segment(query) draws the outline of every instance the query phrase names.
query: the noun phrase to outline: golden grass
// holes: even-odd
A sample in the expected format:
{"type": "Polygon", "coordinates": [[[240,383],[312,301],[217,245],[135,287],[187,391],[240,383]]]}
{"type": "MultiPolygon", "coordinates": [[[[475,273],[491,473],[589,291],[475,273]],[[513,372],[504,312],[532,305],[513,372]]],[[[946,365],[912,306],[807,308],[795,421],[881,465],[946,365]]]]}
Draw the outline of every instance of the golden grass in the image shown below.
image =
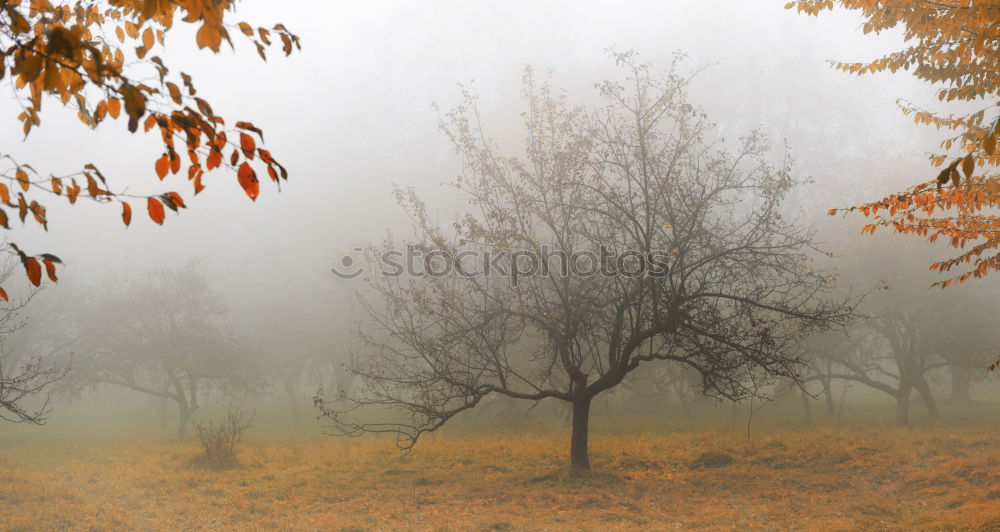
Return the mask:
{"type": "Polygon", "coordinates": [[[387,439],[341,439],[321,436],[278,438],[252,435],[239,454],[240,469],[210,472],[185,465],[199,452],[195,442],[171,443],[152,439],[120,443],[42,443],[0,446],[0,530],[390,530],[473,530],[790,529],[831,530],[1000,529],[1000,433],[975,427],[919,429],[819,427],[755,435],[751,444],[743,432],[593,434],[592,440],[593,473],[575,476],[565,469],[568,433],[535,431],[512,434],[444,434],[422,441],[414,452],[402,457],[387,439]],[[699,456],[707,452],[730,454],[734,462],[718,468],[690,468],[699,456]]]}

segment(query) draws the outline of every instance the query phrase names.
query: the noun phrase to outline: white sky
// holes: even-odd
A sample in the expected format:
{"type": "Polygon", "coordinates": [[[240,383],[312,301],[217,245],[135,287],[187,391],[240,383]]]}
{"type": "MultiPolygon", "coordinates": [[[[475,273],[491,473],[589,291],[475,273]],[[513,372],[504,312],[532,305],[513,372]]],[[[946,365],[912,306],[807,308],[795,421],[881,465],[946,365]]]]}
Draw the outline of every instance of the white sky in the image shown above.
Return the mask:
{"type": "MultiPolygon", "coordinates": [[[[186,28],[168,34],[166,63],[193,75],[201,94],[232,121],[248,119],[264,129],[269,148],[292,174],[281,194],[268,182],[262,182],[261,197],[252,205],[231,175],[219,171],[205,178],[206,191],[194,199],[185,175],[168,177],[169,185],[183,194],[190,208],[156,228],[145,215],[144,205],[136,205],[132,228],[123,228],[118,207],[59,207],[60,201],[50,198],[50,232],[16,230],[13,238],[32,252],[50,251],[65,259],[64,279],[88,283],[112,270],[117,275],[137,275],[152,265],[179,265],[192,258],[205,258],[220,286],[239,307],[278,299],[317,306],[339,289],[326,270],[342,252],[377,239],[403,219],[390,198],[390,183],[418,186],[433,207],[442,182],[451,181],[459,170],[448,142],[438,131],[432,101],[447,109],[461,101],[457,83],[471,84],[480,94],[487,121],[500,137],[518,138],[520,73],[527,63],[540,72],[554,70],[556,82],[574,95],[591,98],[593,82],[613,73],[605,48],[636,49],[646,61],[665,68],[675,49],[690,53],[689,67],[714,65],[698,78],[690,97],[720,123],[720,134],[735,135],[762,124],[778,145],[787,138],[802,174],[814,176],[817,185],[805,195],[828,203],[802,206],[821,214],[831,207],[877,196],[925,179],[924,153],[936,147],[936,134],[903,118],[894,105],[898,96],[933,105],[932,90],[905,74],[854,77],[832,70],[826,60],[868,60],[899,46],[898,35],[862,36],[859,17],[839,11],[815,19],[783,9],[784,0],[533,1],[473,2],[468,0],[374,1],[297,0],[288,2],[249,0],[240,3],[240,17],[255,25],[282,22],[302,38],[303,51],[285,59],[276,48],[268,63],[261,62],[249,44],[237,38],[237,53],[226,50],[217,56],[196,50],[186,28]]],[[[129,186],[134,191],[158,190],[152,163],[160,152],[156,135],[128,135],[124,123],[108,123],[91,133],[52,100],[46,103],[42,127],[22,143],[14,102],[0,102],[2,152],[14,155],[44,173],[67,173],[93,161],[112,179],[113,187],[129,186]]],[[[454,214],[451,202],[440,202],[442,218],[454,214]]]]}

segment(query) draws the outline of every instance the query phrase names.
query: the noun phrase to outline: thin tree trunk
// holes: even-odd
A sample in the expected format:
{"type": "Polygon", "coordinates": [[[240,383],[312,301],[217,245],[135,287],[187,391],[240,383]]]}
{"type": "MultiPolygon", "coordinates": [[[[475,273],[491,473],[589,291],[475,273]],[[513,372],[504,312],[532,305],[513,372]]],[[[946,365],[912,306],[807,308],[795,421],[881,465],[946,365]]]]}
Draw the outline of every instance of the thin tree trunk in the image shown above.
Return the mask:
{"type": "Polygon", "coordinates": [[[929,416],[936,417],[941,415],[928,383],[922,376],[915,384],[915,387],[918,391],[922,401],[927,409],[929,416]]]}
{"type": "Polygon", "coordinates": [[[582,397],[573,402],[572,432],[571,439],[571,467],[575,470],[589,470],[590,466],[588,450],[589,421],[591,397],[582,397]]]}
{"type": "Polygon", "coordinates": [[[897,396],[896,423],[901,426],[907,426],[909,423],[909,409],[911,389],[908,386],[905,390],[901,390],[897,396]]]}
{"type": "Polygon", "coordinates": [[[188,408],[185,404],[178,403],[179,407],[179,421],[177,439],[181,440],[185,438],[190,422],[190,417],[192,413],[192,409],[188,408]]]}
{"type": "Polygon", "coordinates": [[[831,387],[832,383],[832,379],[826,379],[820,382],[822,382],[824,386],[824,399],[826,410],[826,417],[832,417],[835,415],[835,407],[832,389],[831,387]]]}
{"type": "MultiPolygon", "coordinates": [[[[186,393],[180,379],[168,367],[168,376],[175,391],[175,399],[177,403],[179,415],[177,436],[178,440],[182,440],[186,435],[191,415],[197,407],[197,401],[196,390],[192,390],[190,400],[186,393]]],[[[194,384],[193,378],[190,384],[194,384]]]]}

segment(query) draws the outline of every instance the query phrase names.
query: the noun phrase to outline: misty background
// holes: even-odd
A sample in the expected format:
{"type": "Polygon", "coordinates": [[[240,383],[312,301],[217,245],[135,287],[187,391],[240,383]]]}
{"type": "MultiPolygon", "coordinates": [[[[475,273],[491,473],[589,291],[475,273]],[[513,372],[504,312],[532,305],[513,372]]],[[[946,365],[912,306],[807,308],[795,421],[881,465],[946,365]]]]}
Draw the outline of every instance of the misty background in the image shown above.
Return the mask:
{"type": "MultiPolygon", "coordinates": [[[[122,226],[119,209],[83,202],[71,207],[61,200],[48,203],[49,233],[30,225],[20,231],[18,243],[31,253],[54,252],[65,262],[58,285],[47,286],[24,315],[30,320],[36,308],[57,310],[95,296],[103,289],[143,279],[152,268],[179,268],[196,261],[225,304],[227,326],[259,338],[306,339],[333,357],[345,356],[356,342],[351,329],[364,318],[352,297],[353,283],[336,279],[328,270],[353,249],[381,239],[389,231],[405,236],[409,224],[391,195],[393,185],[415,188],[443,224],[467,210],[446,185],[460,173],[460,160],[438,127],[439,113],[461,103],[461,84],[478,94],[486,128],[499,141],[518,147],[522,136],[521,76],[527,64],[540,74],[551,71],[553,83],[577,102],[596,102],[595,82],[617,74],[606,49],[634,50],[657,70],[668,68],[677,50],[687,54],[680,71],[705,68],[692,82],[689,98],[719,124],[718,137],[734,139],[760,126],[772,140],[777,162],[788,144],[797,177],[814,179],[795,192],[793,205],[815,227],[824,249],[837,254],[828,265],[853,274],[847,282],[864,292],[882,281],[922,294],[931,290],[927,265],[940,256],[922,240],[860,236],[863,217],[828,217],[827,210],[883,196],[933,177],[925,155],[937,149],[940,136],[931,128],[918,126],[896,109],[897,97],[940,110],[933,88],[905,74],[850,76],[832,69],[829,60],[866,62],[902,45],[899,33],[863,36],[858,16],[838,10],[817,19],[783,9],[784,1],[685,0],[632,2],[357,2],[299,1],[289,5],[257,0],[242,2],[240,13],[250,24],[281,22],[302,38],[302,52],[261,62],[249,44],[234,38],[236,53],[226,49],[218,56],[196,50],[188,28],[178,27],[167,36],[167,62],[193,76],[200,94],[211,101],[219,115],[252,122],[265,131],[268,148],[290,173],[280,193],[271,181],[262,184],[260,198],[251,203],[230,174],[219,170],[204,177],[206,190],[194,198],[183,174],[153,180],[153,161],[161,148],[157,135],[132,135],[118,122],[93,132],[55,102],[47,102],[41,126],[24,141],[15,122],[19,109],[11,98],[0,110],[9,127],[0,128],[3,150],[47,173],[68,173],[91,161],[108,176],[113,190],[139,193],[178,189],[190,208],[168,216],[162,229],[149,220],[140,204],[131,228],[122,226]]],[[[267,358],[281,361],[283,347],[262,344],[267,358]]],[[[995,294],[989,279],[970,290],[995,294]]],[[[969,287],[958,287],[953,298],[970,293],[969,287]]]]}

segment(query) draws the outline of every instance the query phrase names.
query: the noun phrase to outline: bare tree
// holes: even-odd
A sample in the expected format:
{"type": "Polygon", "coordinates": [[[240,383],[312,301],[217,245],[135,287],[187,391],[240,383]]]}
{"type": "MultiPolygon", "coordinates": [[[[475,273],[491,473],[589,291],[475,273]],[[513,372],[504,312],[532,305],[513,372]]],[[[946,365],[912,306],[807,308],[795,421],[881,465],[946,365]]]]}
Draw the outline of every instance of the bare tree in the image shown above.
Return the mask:
{"type": "MultiPolygon", "coordinates": [[[[414,249],[425,251],[425,276],[372,275],[366,304],[376,325],[363,333],[373,349],[353,364],[364,385],[338,402],[317,401],[335,430],[348,435],[391,431],[404,449],[493,394],[531,401],[555,399],[572,404],[571,467],[589,469],[588,440],[591,400],[616,386],[641,365],[671,363],[686,365],[699,373],[704,393],[734,399],[762,394],[773,376],[798,377],[797,345],[804,335],[847,321],[847,305],[821,297],[833,287],[833,277],[809,269],[811,234],[781,209],[784,196],[794,185],[787,162],[776,169],[766,162],[769,145],[760,133],[751,133],[724,152],[721,142],[709,142],[713,124],[683,96],[690,77],[677,74],[676,65],[660,77],[630,54],[613,54],[626,78],[596,84],[603,103],[592,107],[575,106],[527,70],[524,79],[526,137],[523,156],[509,156],[485,133],[474,96],[467,93],[465,104],[444,115],[442,126],[464,161],[465,171],[456,184],[474,211],[447,227],[436,224],[414,192],[398,190],[398,198],[414,219],[414,249]],[[436,258],[467,252],[492,253],[491,266],[509,275],[478,275],[458,259],[449,270],[436,258]]],[[[372,249],[372,268],[394,243],[388,238],[384,249],[372,249]]]]}
{"type": "MultiPolygon", "coordinates": [[[[985,374],[1000,338],[991,323],[995,314],[996,294],[980,287],[971,294],[967,285],[943,291],[931,287],[931,279],[922,271],[898,266],[928,260],[936,250],[929,248],[915,248],[883,240],[855,242],[846,250],[854,259],[843,273],[843,280],[860,285],[876,286],[858,310],[868,316],[849,327],[848,334],[829,334],[809,340],[810,376],[805,380],[822,382],[826,391],[834,380],[858,383],[888,395],[896,402],[895,421],[902,426],[910,423],[910,399],[916,391],[930,416],[939,416],[940,411],[932,386],[933,379],[947,370],[953,374],[971,368],[985,374]]],[[[961,399],[962,382],[952,382],[961,399]]]]}
{"type": "Polygon", "coordinates": [[[111,385],[120,386],[174,403],[178,412],[178,438],[185,436],[191,418],[206,394],[214,390],[237,394],[260,390],[263,382],[255,350],[221,322],[224,308],[217,294],[212,291],[207,280],[197,267],[190,265],[176,270],[157,269],[151,272],[146,279],[118,290],[97,291],[90,304],[79,309],[76,325],[82,337],[76,344],[78,367],[68,385],[73,390],[111,385]]]}
{"type": "Polygon", "coordinates": [[[913,392],[917,391],[932,417],[940,414],[926,378],[927,373],[948,364],[936,358],[923,340],[928,330],[921,328],[921,314],[927,312],[926,307],[895,312],[889,315],[869,318],[864,326],[857,327],[837,345],[830,347],[825,356],[829,364],[820,372],[805,380],[844,380],[859,383],[892,396],[896,401],[896,423],[906,426],[909,422],[910,399],[913,392]]]}
{"type": "Polygon", "coordinates": [[[13,373],[8,373],[4,370],[2,360],[0,360],[0,419],[13,422],[24,422],[36,424],[44,424],[51,411],[51,386],[65,375],[67,370],[43,366],[40,359],[35,358],[23,363],[13,373]],[[28,406],[30,399],[36,396],[42,396],[41,402],[28,406]]]}
{"type": "Polygon", "coordinates": [[[856,382],[892,396],[896,402],[896,423],[905,426],[910,423],[910,402],[913,392],[917,392],[929,415],[938,416],[940,411],[930,384],[930,376],[946,368],[950,370],[976,368],[983,373],[998,343],[995,333],[985,322],[995,314],[982,312],[988,303],[971,304],[967,296],[961,299],[935,291],[916,298],[911,294],[900,294],[890,291],[871,298],[882,313],[873,315],[851,329],[848,336],[830,337],[821,357],[813,362],[812,375],[805,380],[819,380],[827,383],[834,379],[856,382]]]}
{"type": "MultiPolygon", "coordinates": [[[[13,298],[0,304],[0,420],[22,423],[44,424],[51,411],[52,385],[66,374],[67,369],[43,364],[47,359],[41,345],[18,338],[12,338],[26,323],[23,312],[38,291],[32,290],[26,296],[13,298]]],[[[15,270],[16,264],[15,260],[6,260],[0,270],[0,282],[6,281],[15,270]]]]}

